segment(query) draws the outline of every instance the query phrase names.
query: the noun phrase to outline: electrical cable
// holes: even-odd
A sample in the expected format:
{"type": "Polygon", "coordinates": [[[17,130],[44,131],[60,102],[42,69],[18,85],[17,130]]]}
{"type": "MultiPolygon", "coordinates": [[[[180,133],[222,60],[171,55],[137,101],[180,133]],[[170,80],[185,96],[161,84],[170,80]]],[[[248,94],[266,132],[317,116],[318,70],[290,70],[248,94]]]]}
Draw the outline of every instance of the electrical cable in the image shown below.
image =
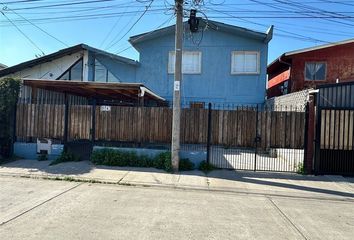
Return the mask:
{"type": "Polygon", "coordinates": [[[34,46],[44,55],[45,55],[44,51],[25,34],[16,24],[11,21],[12,20],[8,18],[4,12],[0,11],[3,16],[19,31],[30,43],[34,46]]]}

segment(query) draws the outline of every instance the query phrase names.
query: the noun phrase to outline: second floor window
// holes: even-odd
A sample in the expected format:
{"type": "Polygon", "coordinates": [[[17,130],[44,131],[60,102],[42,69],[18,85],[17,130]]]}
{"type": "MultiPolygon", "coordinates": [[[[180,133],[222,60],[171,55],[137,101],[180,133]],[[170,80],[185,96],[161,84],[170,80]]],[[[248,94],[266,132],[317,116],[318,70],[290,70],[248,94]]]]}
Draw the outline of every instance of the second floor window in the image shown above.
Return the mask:
{"type": "Polygon", "coordinates": [[[83,62],[82,58],[81,58],[70,67],[57,79],[60,80],[71,80],[82,81],[83,79],[83,62]]]}
{"type": "Polygon", "coordinates": [[[259,52],[253,51],[234,51],[232,52],[231,61],[231,74],[259,74],[260,64],[259,52]]]}
{"type": "Polygon", "coordinates": [[[322,81],[326,79],[326,64],[323,62],[306,62],[305,65],[305,80],[317,80],[322,81]]]}
{"type": "Polygon", "coordinates": [[[96,59],[95,58],[94,77],[94,81],[97,82],[120,82],[107,68],[96,59]]]}
{"type": "MultiPolygon", "coordinates": [[[[201,52],[199,51],[183,51],[182,58],[182,73],[187,74],[201,74],[201,52]]],[[[168,73],[170,74],[174,74],[175,72],[175,52],[170,50],[169,54],[168,65],[168,73]]]]}

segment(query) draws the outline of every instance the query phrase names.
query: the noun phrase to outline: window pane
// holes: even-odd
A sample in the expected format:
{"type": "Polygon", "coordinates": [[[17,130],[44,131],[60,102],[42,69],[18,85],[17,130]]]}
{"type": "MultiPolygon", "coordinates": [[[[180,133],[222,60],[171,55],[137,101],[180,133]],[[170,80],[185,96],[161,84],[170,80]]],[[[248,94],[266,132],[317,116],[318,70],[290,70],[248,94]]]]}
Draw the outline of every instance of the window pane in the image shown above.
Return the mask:
{"type": "Polygon", "coordinates": [[[117,78],[109,71],[108,70],[107,82],[120,82],[118,78],[117,78]]]}
{"type": "Polygon", "coordinates": [[[249,54],[245,54],[245,60],[244,67],[245,65],[244,70],[246,72],[257,72],[257,54],[253,53],[249,54]]]}
{"type": "Polygon", "coordinates": [[[71,69],[71,79],[69,80],[76,80],[81,81],[82,79],[82,73],[83,71],[82,66],[82,62],[83,64],[82,60],[78,61],[71,69]]]}
{"type": "Polygon", "coordinates": [[[94,81],[99,82],[106,82],[107,80],[107,70],[96,58],[95,60],[95,77],[94,81]]]}
{"type": "Polygon", "coordinates": [[[232,54],[232,58],[231,73],[235,74],[250,73],[258,73],[259,69],[259,61],[258,52],[233,52],[232,54]]]}
{"type": "MultiPolygon", "coordinates": [[[[201,73],[201,52],[198,52],[184,51],[182,57],[182,73],[193,74],[197,74],[201,73]]],[[[174,73],[175,65],[175,52],[170,51],[172,52],[169,52],[168,73],[174,73]]]]}
{"type": "Polygon", "coordinates": [[[68,70],[65,74],[64,72],[64,76],[63,74],[59,79],[60,80],[70,80],[69,77],[69,72],[68,70]]]}
{"type": "Polygon", "coordinates": [[[321,63],[320,63],[318,64],[317,64],[316,68],[317,70],[315,76],[315,80],[325,80],[325,64],[321,63]]]}
{"type": "Polygon", "coordinates": [[[306,63],[305,66],[305,79],[308,80],[325,80],[326,66],[326,64],[324,63],[306,63]]]}

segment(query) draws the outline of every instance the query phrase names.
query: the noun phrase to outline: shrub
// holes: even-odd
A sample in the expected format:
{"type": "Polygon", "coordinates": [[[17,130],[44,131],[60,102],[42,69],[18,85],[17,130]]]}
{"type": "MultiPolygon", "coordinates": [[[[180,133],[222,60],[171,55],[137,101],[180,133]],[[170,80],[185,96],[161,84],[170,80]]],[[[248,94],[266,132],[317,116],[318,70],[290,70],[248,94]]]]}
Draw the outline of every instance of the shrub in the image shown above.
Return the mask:
{"type": "Polygon", "coordinates": [[[194,169],[195,169],[195,164],[188,159],[180,159],[179,166],[179,170],[182,171],[190,171],[194,169]]]}
{"type": "Polygon", "coordinates": [[[0,80],[0,157],[1,155],[5,158],[9,158],[11,154],[12,144],[12,132],[14,127],[13,123],[15,111],[15,105],[16,105],[20,88],[20,81],[10,78],[4,78],[0,80]]]}
{"type": "Polygon", "coordinates": [[[163,152],[165,153],[161,153],[154,158],[153,161],[153,166],[158,169],[163,169],[168,172],[170,172],[172,171],[171,154],[170,152],[163,152]]]}
{"type": "Polygon", "coordinates": [[[215,166],[211,164],[206,161],[202,161],[199,166],[199,170],[204,172],[207,173],[211,171],[216,169],[216,167],[215,166]]]}
{"type": "Polygon", "coordinates": [[[69,151],[63,151],[59,157],[55,160],[50,163],[50,165],[54,165],[64,162],[75,162],[80,161],[80,157],[74,154],[69,151]]]}
{"type": "MultiPolygon", "coordinates": [[[[120,166],[137,167],[153,167],[158,169],[162,169],[168,172],[172,172],[171,153],[169,152],[164,152],[159,154],[154,158],[144,155],[137,155],[136,152],[130,152],[105,148],[103,149],[96,150],[92,153],[91,160],[96,165],[120,166]]],[[[194,169],[194,164],[187,159],[181,159],[180,164],[180,170],[185,171],[194,169]]]]}

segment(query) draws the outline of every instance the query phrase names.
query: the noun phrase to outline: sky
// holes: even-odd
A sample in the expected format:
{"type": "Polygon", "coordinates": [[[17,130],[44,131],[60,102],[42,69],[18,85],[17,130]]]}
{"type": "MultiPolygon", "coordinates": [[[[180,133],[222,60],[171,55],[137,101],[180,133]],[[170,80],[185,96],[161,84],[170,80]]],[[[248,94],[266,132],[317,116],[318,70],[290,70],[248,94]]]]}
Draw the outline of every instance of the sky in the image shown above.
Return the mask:
{"type": "MultiPolygon", "coordinates": [[[[138,53],[129,45],[128,37],[174,24],[175,20],[173,6],[173,0],[45,0],[0,0],[0,63],[10,66],[81,43],[136,60],[139,58],[138,53]]],[[[184,5],[186,17],[191,7],[198,10],[197,16],[262,32],[266,32],[270,25],[274,25],[274,36],[269,45],[268,62],[270,63],[284,52],[354,38],[354,0],[343,0],[339,1],[327,0],[187,0],[184,5]]]]}

